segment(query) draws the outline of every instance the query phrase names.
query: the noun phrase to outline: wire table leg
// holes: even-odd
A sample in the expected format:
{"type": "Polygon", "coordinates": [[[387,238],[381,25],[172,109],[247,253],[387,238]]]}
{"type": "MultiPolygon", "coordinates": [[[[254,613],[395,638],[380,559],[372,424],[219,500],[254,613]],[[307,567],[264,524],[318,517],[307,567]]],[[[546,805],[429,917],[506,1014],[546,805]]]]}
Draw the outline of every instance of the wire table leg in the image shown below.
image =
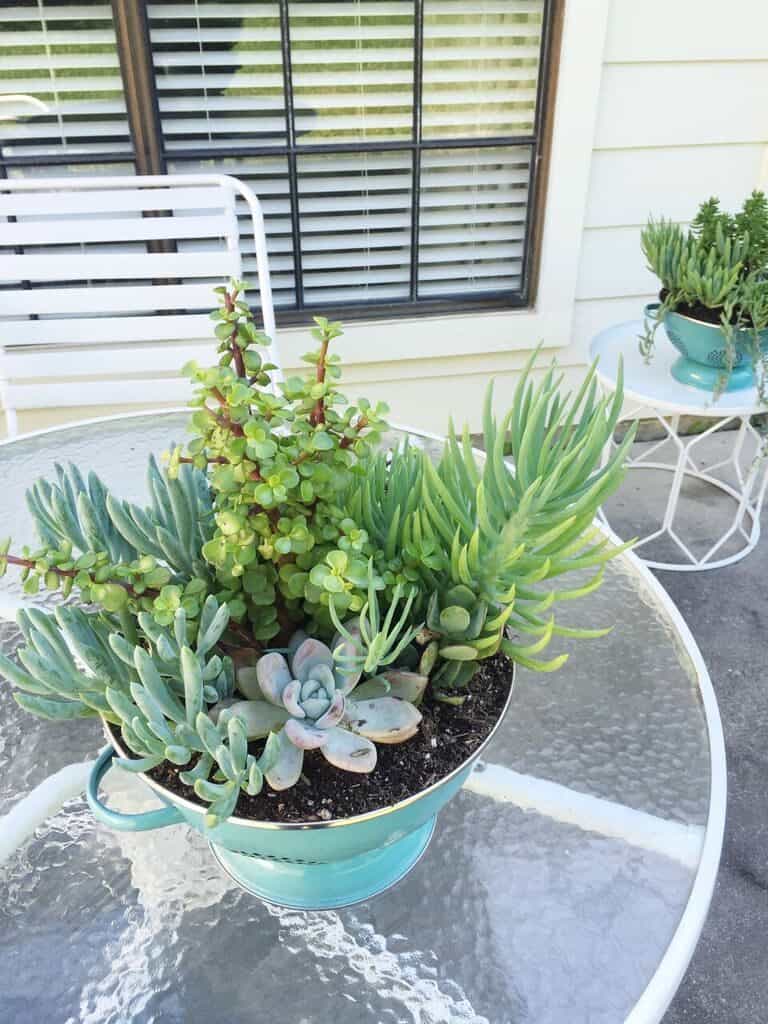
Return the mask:
{"type": "MultiPolygon", "coordinates": [[[[640,537],[636,545],[636,553],[649,567],[675,571],[701,571],[723,567],[742,559],[754,549],[760,538],[760,514],[768,485],[768,462],[760,457],[760,437],[747,415],[718,419],[704,432],[687,439],[680,436],[680,415],[674,414],[663,417],[654,411],[653,415],[665,429],[667,436],[649,447],[644,453],[629,460],[628,471],[656,470],[673,474],[660,528],[640,537]],[[719,490],[736,503],[735,513],[727,529],[718,537],[704,554],[696,556],[680,535],[680,500],[685,479],[699,480],[719,490]],[[728,456],[704,466],[697,465],[693,453],[704,440],[721,431],[729,419],[739,421],[728,456]],[[642,547],[665,537],[672,541],[684,557],[679,561],[659,561],[643,556],[642,547]],[[648,458],[671,441],[678,453],[675,461],[656,461],[648,458]],[[736,551],[724,557],[717,557],[723,546],[737,534],[746,542],[736,551]],[[745,470],[742,467],[746,441],[751,437],[756,443],[756,453],[745,470]],[[735,483],[730,483],[714,474],[723,468],[732,470],[735,483]]],[[[605,508],[598,513],[600,520],[611,527],[605,508]]],[[[631,411],[632,418],[652,411],[639,408],[631,411]]],[[[606,449],[605,459],[612,445],[612,441],[606,449]]]]}

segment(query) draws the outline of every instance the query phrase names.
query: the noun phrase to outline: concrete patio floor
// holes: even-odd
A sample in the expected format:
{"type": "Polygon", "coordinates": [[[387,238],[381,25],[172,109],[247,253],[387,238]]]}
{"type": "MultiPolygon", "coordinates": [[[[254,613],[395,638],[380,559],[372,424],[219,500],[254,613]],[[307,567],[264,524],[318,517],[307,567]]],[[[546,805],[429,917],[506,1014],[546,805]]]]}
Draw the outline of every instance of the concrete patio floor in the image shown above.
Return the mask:
{"type": "MultiPolygon", "coordinates": [[[[676,603],[699,643],[717,695],[724,729],[728,762],[728,807],[725,839],[719,875],[708,920],[689,970],[665,1018],[665,1024],[765,1024],[768,1018],[768,743],[766,735],[768,720],[768,648],[765,630],[768,617],[768,514],[763,514],[764,539],[744,561],[722,569],[693,573],[657,572],[658,577],[676,603]]],[[[670,481],[664,474],[648,472],[631,474],[612,503],[612,524],[622,536],[630,536],[639,516],[662,500],[670,481]]],[[[710,536],[729,500],[695,482],[687,487],[687,524],[693,535],[710,536]]],[[[714,455],[730,442],[726,434],[708,440],[704,454],[714,455]]]]}

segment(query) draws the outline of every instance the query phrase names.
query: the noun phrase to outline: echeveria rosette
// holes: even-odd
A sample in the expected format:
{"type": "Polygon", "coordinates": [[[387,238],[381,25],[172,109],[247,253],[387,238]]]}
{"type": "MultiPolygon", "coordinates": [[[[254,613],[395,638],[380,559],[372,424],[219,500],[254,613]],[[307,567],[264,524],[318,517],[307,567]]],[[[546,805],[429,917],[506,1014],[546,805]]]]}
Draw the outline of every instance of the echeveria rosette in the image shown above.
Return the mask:
{"type": "MultiPolygon", "coordinates": [[[[419,699],[426,683],[412,673],[394,671],[361,684],[361,670],[351,671],[340,666],[329,647],[317,639],[299,637],[288,651],[288,658],[276,651],[262,655],[254,666],[241,668],[238,673],[238,688],[250,699],[232,704],[221,714],[236,715],[243,721],[249,740],[277,732],[276,756],[264,776],[274,790],[289,789],[300,779],[306,750],[319,749],[328,762],[338,768],[357,773],[370,773],[376,765],[377,753],[374,743],[401,743],[417,733],[422,716],[411,700],[419,699]],[[402,700],[401,693],[412,698],[402,700]]],[[[341,654],[348,641],[342,641],[335,649],[341,654]]]]}

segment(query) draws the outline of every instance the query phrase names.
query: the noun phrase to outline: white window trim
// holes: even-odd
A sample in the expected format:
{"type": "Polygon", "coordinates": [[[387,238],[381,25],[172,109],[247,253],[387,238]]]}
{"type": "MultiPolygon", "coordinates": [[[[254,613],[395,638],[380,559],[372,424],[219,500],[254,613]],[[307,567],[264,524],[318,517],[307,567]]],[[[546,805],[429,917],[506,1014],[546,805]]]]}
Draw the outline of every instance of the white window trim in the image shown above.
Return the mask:
{"type": "MultiPolygon", "coordinates": [[[[548,182],[543,183],[546,190],[540,264],[535,305],[530,309],[487,311],[346,323],[345,335],[335,344],[347,365],[431,358],[443,358],[529,350],[541,341],[547,348],[565,348],[571,339],[581,243],[600,90],[603,57],[611,0],[572,0],[566,4],[556,90],[548,182]]],[[[307,326],[280,329],[280,343],[285,366],[300,366],[299,356],[307,349],[307,326]]]]}

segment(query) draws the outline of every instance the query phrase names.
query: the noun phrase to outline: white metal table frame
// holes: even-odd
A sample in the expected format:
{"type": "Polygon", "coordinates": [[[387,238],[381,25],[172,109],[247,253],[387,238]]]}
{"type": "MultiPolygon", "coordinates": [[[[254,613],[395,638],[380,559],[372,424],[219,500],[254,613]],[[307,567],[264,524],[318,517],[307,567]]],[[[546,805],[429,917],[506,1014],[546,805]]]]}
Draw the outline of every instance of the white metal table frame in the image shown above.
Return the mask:
{"type": "MultiPolygon", "coordinates": [[[[639,454],[628,458],[628,470],[655,470],[670,473],[672,478],[660,528],[638,538],[633,549],[649,568],[683,572],[692,572],[716,569],[738,562],[754,550],[760,538],[760,516],[768,484],[768,461],[758,455],[766,441],[752,423],[753,415],[767,411],[760,407],[754,388],[728,393],[714,404],[709,393],[677,382],[668,374],[673,357],[657,352],[645,372],[659,377],[660,386],[653,395],[632,384],[632,363],[625,367],[624,404],[620,422],[651,417],[662,426],[666,435],[639,454]],[[724,493],[735,503],[734,514],[727,528],[702,555],[695,555],[676,530],[682,486],[686,478],[700,480],[724,493]],[[694,456],[702,442],[726,428],[733,434],[731,450],[727,457],[702,465],[697,463],[694,456]],[[639,548],[666,536],[678,547],[686,561],[665,562],[644,558],[639,548]],[[684,436],[678,431],[683,416],[714,420],[712,425],[700,433],[684,436]],[[655,460],[654,455],[671,441],[678,455],[672,462],[655,460]],[[721,550],[733,536],[744,541],[737,551],[718,557],[721,550]],[[732,471],[735,485],[715,474],[726,470],[732,471]],[[744,444],[750,439],[754,441],[756,455],[749,456],[744,444]]],[[[635,348],[640,325],[630,322],[604,331],[592,341],[591,356],[599,356],[610,335],[623,331],[624,338],[631,334],[635,348]]],[[[600,359],[597,374],[604,391],[611,394],[616,388],[616,368],[600,359]]],[[[605,461],[618,444],[612,439],[604,455],[605,461]]],[[[599,513],[600,522],[611,527],[604,508],[599,513]]],[[[659,345],[664,344],[663,332],[659,330],[659,345]]]]}
{"type": "MultiPolygon", "coordinates": [[[[710,757],[710,788],[707,820],[699,850],[698,866],[685,907],[665,952],[640,997],[625,1020],[625,1024],[660,1024],[682,981],[703,930],[717,879],[725,826],[727,795],[727,777],[724,738],[716,697],[706,665],[692,633],[670,596],[642,561],[629,550],[622,556],[635,562],[635,569],[668,615],[692,663],[705,718],[710,757]]],[[[622,835],[645,823],[650,827],[645,836],[637,836],[638,841],[652,843],[669,841],[654,833],[659,819],[632,811],[622,820],[621,812],[629,809],[548,782],[510,773],[505,796],[519,805],[593,831],[622,835]]],[[[6,828],[0,829],[0,863],[33,833],[36,826],[56,812],[66,800],[83,791],[91,763],[66,767],[44,782],[5,817],[6,828]]],[[[158,414],[158,410],[134,412],[68,423],[0,441],[0,450],[31,437],[41,436],[74,427],[107,423],[158,414]]],[[[19,605],[0,601],[0,619],[14,620],[19,605]]],[[[443,440],[437,435],[407,427],[395,427],[431,440],[443,440]]],[[[606,524],[600,528],[617,544],[622,542],[606,524]]],[[[184,408],[172,407],[162,413],[185,412],[184,408]]],[[[674,842],[680,843],[680,835],[675,833],[674,842]]]]}

